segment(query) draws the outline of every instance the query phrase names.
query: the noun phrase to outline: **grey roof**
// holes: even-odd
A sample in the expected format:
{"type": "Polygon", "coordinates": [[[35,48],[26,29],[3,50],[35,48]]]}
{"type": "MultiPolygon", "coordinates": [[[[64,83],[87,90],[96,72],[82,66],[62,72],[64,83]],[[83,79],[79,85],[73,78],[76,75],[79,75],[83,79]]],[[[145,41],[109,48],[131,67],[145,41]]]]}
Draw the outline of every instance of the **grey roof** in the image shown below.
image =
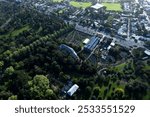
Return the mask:
{"type": "Polygon", "coordinates": [[[100,39],[99,38],[94,36],[95,37],[92,37],[88,44],[85,45],[84,48],[85,49],[89,51],[92,51],[96,46],[99,42],[100,39]]]}
{"type": "Polygon", "coordinates": [[[60,47],[60,49],[67,51],[73,58],[78,59],[79,59],[78,55],[77,54],[74,50],[74,49],[64,44],[62,44],[58,47],[60,47]]]}

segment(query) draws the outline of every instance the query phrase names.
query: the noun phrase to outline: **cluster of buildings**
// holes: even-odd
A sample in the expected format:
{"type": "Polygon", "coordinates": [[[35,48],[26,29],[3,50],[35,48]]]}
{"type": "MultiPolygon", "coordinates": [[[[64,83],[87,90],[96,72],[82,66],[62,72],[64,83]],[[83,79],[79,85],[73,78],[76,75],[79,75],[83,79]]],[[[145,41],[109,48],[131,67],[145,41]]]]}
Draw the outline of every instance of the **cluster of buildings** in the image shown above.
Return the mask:
{"type": "Polygon", "coordinates": [[[95,34],[97,30],[90,27],[83,27],[82,25],[76,24],[75,28],[76,30],[87,34],[92,36],[93,35],[95,34]]]}
{"type": "Polygon", "coordinates": [[[118,35],[125,37],[127,37],[127,24],[123,24],[119,29],[118,31],[118,35]]]}
{"type": "MultiPolygon", "coordinates": [[[[142,43],[140,41],[145,41],[150,40],[150,33],[145,34],[146,37],[140,35],[139,31],[141,31],[145,29],[147,32],[150,32],[150,2],[146,0],[135,0],[139,2],[140,7],[136,4],[132,2],[122,2],[123,10],[123,12],[121,13],[106,11],[104,10],[106,10],[104,5],[100,4],[102,2],[112,2],[112,0],[101,0],[97,1],[100,3],[97,3],[86,9],[78,9],[71,6],[67,3],[49,4],[45,1],[28,0],[29,5],[31,5],[38,10],[46,14],[49,14],[55,11],[66,8],[67,10],[61,15],[60,16],[65,22],[75,26],[75,30],[86,34],[90,36],[91,36],[91,38],[87,38],[83,41],[84,47],[83,45],[83,50],[88,53],[92,53],[98,45],[102,51],[102,53],[100,56],[104,59],[106,59],[108,52],[111,48],[115,46],[115,42],[116,43],[124,47],[129,47],[135,45],[139,47],[144,47],[142,43]],[[107,17],[108,16],[113,16],[112,19],[112,26],[108,27],[110,31],[106,31],[106,24],[108,23],[108,19],[103,17],[107,17]],[[107,39],[101,38],[95,35],[102,32],[105,36],[110,37],[109,39],[108,37],[109,42],[108,43],[107,39]],[[143,12],[139,13],[140,9],[144,9],[143,12]],[[135,43],[134,40],[141,40],[135,43]],[[113,34],[115,35],[111,36],[111,32],[115,33],[113,34]],[[63,17],[65,14],[65,18],[63,17]],[[137,16],[135,15],[138,14],[137,16]]],[[[62,43],[59,47],[59,48],[68,55],[69,55],[76,60],[80,59],[78,55],[75,51],[74,49],[67,45],[63,44],[62,43]]],[[[78,90],[79,86],[76,84],[72,85],[70,85],[68,89],[67,87],[66,93],[70,96],[71,96],[78,90]]],[[[150,51],[146,48],[145,53],[150,56],[150,51]]],[[[21,2],[24,0],[16,0],[16,2],[21,2]]],[[[118,2],[121,0],[113,0],[113,2],[118,2]]]]}
{"type": "Polygon", "coordinates": [[[84,50],[88,52],[92,52],[95,47],[99,44],[100,40],[100,38],[95,36],[93,36],[88,43],[84,46],[84,50]]]}
{"type": "MultiPolygon", "coordinates": [[[[75,29],[80,32],[86,33],[88,35],[92,36],[100,32],[108,36],[111,36],[110,32],[114,32],[113,37],[117,39],[116,42],[122,46],[126,46],[128,47],[134,45],[129,43],[127,44],[121,44],[123,39],[126,41],[132,40],[133,39],[133,35],[140,37],[141,38],[134,38],[137,40],[141,39],[142,42],[149,40],[150,34],[150,11],[150,2],[147,0],[135,0],[136,2],[125,1],[121,1],[121,4],[123,8],[123,12],[122,13],[114,12],[107,11],[105,6],[100,3],[105,2],[120,2],[120,0],[98,0],[92,3],[96,3],[91,6],[91,7],[84,9],[79,9],[74,7],[69,4],[69,2],[57,3],[51,3],[44,0],[16,0],[16,1],[24,3],[28,6],[28,5],[33,7],[37,9],[37,10],[46,14],[51,14],[52,12],[57,13],[55,12],[65,8],[66,9],[62,15],[59,14],[60,18],[61,18],[67,23],[71,23],[69,24],[75,25],[75,29]],[[109,23],[107,18],[104,18],[108,16],[113,16],[112,23],[111,27],[107,27],[105,24],[109,23]],[[146,30],[145,37],[138,32],[142,32],[142,30],[146,30]],[[140,9],[144,9],[142,13],[140,15],[139,13],[140,9]],[[138,17],[135,15],[138,14],[138,17]]],[[[89,40],[89,42],[84,46],[84,50],[91,52],[99,42],[94,37],[89,40]]],[[[62,47],[67,48],[68,48],[66,52],[68,52],[73,58],[78,59],[78,57],[74,50],[71,49],[63,45],[62,47]]],[[[144,46],[139,42],[141,41],[137,41],[139,45],[144,46]]]]}
{"type": "Polygon", "coordinates": [[[143,9],[143,14],[139,14],[143,16],[143,18],[141,22],[143,23],[147,31],[150,31],[150,1],[148,0],[138,0],[138,2],[141,6],[140,5],[140,9],[143,9]]]}

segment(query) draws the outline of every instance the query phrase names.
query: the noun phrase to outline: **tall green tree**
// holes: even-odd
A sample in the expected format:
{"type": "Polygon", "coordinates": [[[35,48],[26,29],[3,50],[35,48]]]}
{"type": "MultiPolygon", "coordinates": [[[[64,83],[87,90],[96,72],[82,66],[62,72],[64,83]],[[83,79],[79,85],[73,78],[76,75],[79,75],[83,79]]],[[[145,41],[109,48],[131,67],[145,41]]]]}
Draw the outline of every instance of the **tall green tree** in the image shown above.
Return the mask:
{"type": "Polygon", "coordinates": [[[4,76],[7,77],[11,76],[14,72],[15,71],[13,67],[14,66],[9,66],[11,67],[7,67],[4,73],[4,76]]]}
{"type": "Polygon", "coordinates": [[[50,88],[49,83],[50,83],[48,78],[46,76],[42,75],[37,75],[33,78],[34,79],[28,82],[29,88],[29,94],[31,99],[47,99],[47,98],[52,96],[53,94],[53,92],[50,88]]]}

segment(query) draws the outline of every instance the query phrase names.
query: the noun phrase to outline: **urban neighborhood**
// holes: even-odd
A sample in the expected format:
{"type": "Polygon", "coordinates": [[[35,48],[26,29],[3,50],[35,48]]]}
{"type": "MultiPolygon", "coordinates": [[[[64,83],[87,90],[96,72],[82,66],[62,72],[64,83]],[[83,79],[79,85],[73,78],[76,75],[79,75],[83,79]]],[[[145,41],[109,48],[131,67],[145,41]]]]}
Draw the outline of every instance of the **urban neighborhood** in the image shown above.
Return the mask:
{"type": "Polygon", "coordinates": [[[150,28],[150,0],[0,0],[0,99],[80,99],[105,100],[124,99],[150,99],[150,28]]]}

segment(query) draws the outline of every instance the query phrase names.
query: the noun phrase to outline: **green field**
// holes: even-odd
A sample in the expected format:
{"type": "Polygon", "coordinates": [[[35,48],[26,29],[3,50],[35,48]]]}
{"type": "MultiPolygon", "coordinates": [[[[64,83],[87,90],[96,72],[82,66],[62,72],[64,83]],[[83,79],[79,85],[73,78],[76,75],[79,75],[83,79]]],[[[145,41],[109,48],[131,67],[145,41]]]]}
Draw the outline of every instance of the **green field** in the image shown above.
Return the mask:
{"type": "Polygon", "coordinates": [[[121,63],[123,64],[120,64],[114,67],[113,69],[114,69],[119,72],[122,72],[124,68],[127,64],[125,63],[121,63]]]}
{"type": "Polygon", "coordinates": [[[90,2],[79,2],[71,1],[70,4],[71,5],[77,8],[86,8],[91,6],[93,4],[90,2]]]}
{"type": "Polygon", "coordinates": [[[25,26],[19,29],[17,29],[4,35],[0,35],[0,39],[5,37],[6,38],[10,37],[9,36],[13,37],[17,36],[24,31],[26,31],[30,30],[30,28],[27,24],[27,26],[25,26]]]}
{"type": "Polygon", "coordinates": [[[106,10],[118,11],[122,11],[121,4],[119,3],[102,3],[105,7],[106,5],[106,10]]]}
{"type": "Polygon", "coordinates": [[[144,70],[148,70],[146,71],[150,70],[150,66],[149,65],[145,65],[143,69],[144,70]]]}
{"type": "Polygon", "coordinates": [[[26,26],[21,28],[13,31],[11,34],[13,37],[17,36],[24,31],[25,31],[29,30],[29,26],[28,25],[26,26]]]}

